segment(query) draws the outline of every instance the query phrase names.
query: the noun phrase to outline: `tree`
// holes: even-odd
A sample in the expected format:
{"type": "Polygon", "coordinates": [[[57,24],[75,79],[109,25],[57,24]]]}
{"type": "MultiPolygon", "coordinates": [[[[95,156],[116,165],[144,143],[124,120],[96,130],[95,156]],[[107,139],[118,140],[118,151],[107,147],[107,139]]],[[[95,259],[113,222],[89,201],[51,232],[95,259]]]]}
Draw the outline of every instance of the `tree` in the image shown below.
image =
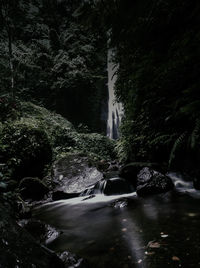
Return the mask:
{"type": "Polygon", "coordinates": [[[3,28],[6,32],[7,36],[8,47],[9,63],[11,79],[10,80],[10,85],[12,97],[15,98],[15,86],[14,67],[13,46],[13,32],[14,26],[12,18],[13,8],[17,6],[18,2],[19,1],[13,1],[14,6],[11,6],[12,3],[10,1],[2,0],[0,2],[1,19],[3,27],[3,28]]]}

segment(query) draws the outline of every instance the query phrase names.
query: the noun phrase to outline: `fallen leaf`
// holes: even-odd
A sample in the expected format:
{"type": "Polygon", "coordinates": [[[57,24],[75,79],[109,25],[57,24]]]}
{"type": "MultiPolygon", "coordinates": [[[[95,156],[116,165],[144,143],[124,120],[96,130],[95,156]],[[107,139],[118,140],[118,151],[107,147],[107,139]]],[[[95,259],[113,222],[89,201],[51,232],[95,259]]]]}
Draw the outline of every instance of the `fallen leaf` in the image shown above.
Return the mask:
{"type": "Polygon", "coordinates": [[[150,252],[146,251],[145,254],[145,255],[150,256],[155,254],[155,252],[150,252]]]}
{"type": "Polygon", "coordinates": [[[151,241],[148,243],[148,247],[153,248],[160,248],[161,244],[160,246],[160,243],[152,241],[151,241]]]}
{"type": "Polygon", "coordinates": [[[162,239],[163,238],[167,238],[169,236],[166,234],[161,234],[162,239]]]}
{"type": "Polygon", "coordinates": [[[137,263],[142,263],[142,259],[141,259],[137,261],[139,262],[137,263]]]}
{"type": "Polygon", "coordinates": [[[127,231],[127,228],[123,228],[122,231],[125,232],[127,231]]]}
{"type": "Polygon", "coordinates": [[[174,261],[180,261],[180,260],[177,256],[173,256],[172,259],[174,261]]]}
{"type": "Polygon", "coordinates": [[[86,242],[88,244],[94,244],[95,242],[95,240],[91,240],[86,242]]]}
{"type": "Polygon", "coordinates": [[[195,217],[197,215],[194,213],[188,213],[187,215],[190,217],[195,217]]]}

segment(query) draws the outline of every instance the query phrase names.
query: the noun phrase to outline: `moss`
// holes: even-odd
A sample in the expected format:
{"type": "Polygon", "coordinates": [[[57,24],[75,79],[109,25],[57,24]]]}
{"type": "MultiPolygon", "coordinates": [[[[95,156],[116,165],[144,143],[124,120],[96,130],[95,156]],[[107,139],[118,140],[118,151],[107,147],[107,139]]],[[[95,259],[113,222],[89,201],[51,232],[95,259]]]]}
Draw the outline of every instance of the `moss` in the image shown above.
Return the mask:
{"type": "Polygon", "coordinates": [[[23,116],[20,120],[43,129],[46,133],[51,144],[54,153],[54,157],[58,158],[58,156],[70,152],[78,152],[88,156],[91,156],[97,159],[104,159],[108,160],[115,157],[114,148],[115,142],[102,135],[96,133],[88,134],[78,133],[73,126],[69,121],[58,114],[51,112],[44,108],[33,104],[29,102],[23,102],[22,105],[22,112],[23,116]]]}
{"type": "Polygon", "coordinates": [[[0,138],[1,141],[0,152],[3,161],[11,172],[11,177],[16,179],[20,179],[26,176],[42,176],[43,170],[46,164],[48,164],[52,159],[52,151],[50,143],[46,134],[44,130],[33,124],[21,120],[19,121],[15,121],[11,123],[5,124],[1,131],[0,138]]]}
{"type": "Polygon", "coordinates": [[[27,177],[22,180],[19,185],[20,191],[20,193],[23,199],[28,199],[30,198],[34,200],[41,200],[44,196],[44,195],[48,193],[49,189],[48,188],[42,181],[37,178],[27,177]]]}
{"type": "Polygon", "coordinates": [[[21,105],[21,117],[16,120],[7,122],[0,125],[0,154],[2,161],[7,167],[6,172],[4,169],[4,174],[8,171],[8,175],[17,180],[27,176],[33,176],[42,177],[44,175],[45,166],[50,163],[52,159],[57,159],[68,153],[80,153],[85,156],[87,156],[94,160],[98,160],[102,159],[109,160],[115,157],[114,149],[115,145],[115,142],[110,140],[106,137],[96,133],[88,134],[78,133],[70,122],[61,116],[46,109],[33,104],[29,102],[23,102],[21,105]]]}

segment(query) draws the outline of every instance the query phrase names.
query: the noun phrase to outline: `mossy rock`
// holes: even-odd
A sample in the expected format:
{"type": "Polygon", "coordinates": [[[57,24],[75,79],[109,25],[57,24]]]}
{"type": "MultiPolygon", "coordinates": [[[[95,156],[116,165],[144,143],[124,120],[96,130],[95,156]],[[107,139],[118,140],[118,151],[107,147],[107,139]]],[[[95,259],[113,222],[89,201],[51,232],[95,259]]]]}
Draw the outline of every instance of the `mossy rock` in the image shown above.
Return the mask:
{"type": "Polygon", "coordinates": [[[158,169],[159,165],[155,163],[143,162],[133,162],[124,166],[120,169],[119,176],[128,180],[135,186],[136,186],[137,180],[137,175],[142,168],[146,167],[158,169]]]}
{"type": "Polygon", "coordinates": [[[41,200],[41,199],[45,197],[43,196],[49,192],[49,191],[48,187],[40,180],[37,178],[27,177],[22,180],[19,185],[20,193],[23,199],[41,200]]]}
{"type": "Polygon", "coordinates": [[[3,160],[11,171],[11,176],[16,180],[20,179],[27,176],[37,176],[41,177],[43,175],[43,171],[45,167],[52,159],[52,152],[51,145],[47,136],[44,130],[34,125],[19,121],[16,121],[11,123],[4,126],[0,134],[0,153],[3,158],[3,160]]]}

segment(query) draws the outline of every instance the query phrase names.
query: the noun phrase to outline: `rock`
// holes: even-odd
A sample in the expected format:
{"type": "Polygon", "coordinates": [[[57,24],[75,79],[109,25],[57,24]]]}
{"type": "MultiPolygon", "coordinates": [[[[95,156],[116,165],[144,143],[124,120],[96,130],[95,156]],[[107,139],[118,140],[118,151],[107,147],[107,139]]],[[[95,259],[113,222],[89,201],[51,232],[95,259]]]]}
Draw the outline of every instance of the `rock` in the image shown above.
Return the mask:
{"type": "Polygon", "coordinates": [[[49,191],[48,187],[39,179],[37,178],[27,177],[23,179],[22,180],[19,185],[20,193],[23,199],[29,199],[36,200],[40,200],[44,198],[45,194],[47,194],[49,191]]]}
{"type": "Polygon", "coordinates": [[[128,205],[128,199],[124,198],[125,199],[116,200],[111,203],[111,207],[117,208],[121,208],[129,206],[128,205]]]}
{"type": "Polygon", "coordinates": [[[85,259],[77,257],[75,254],[70,253],[66,251],[64,252],[63,253],[59,255],[60,259],[62,260],[65,265],[66,268],[68,267],[74,268],[72,267],[81,268],[88,268],[89,266],[88,262],[85,259]]]}
{"type": "Polygon", "coordinates": [[[98,182],[87,189],[82,193],[83,196],[90,195],[98,194],[100,193],[106,195],[114,195],[125,194],[133,192],[134,189],[132,185],[127,181],[121,178],[117,177],[115,178],[105,179],[98,182]]]}
{"type": "Polygon", "coordinates": [[[96,164],[96,165],[98,169],[98,170],[103,171],[107,170],[109,166],[109,163],[106,161],[102,159],[103,160],[98,161],[96,164]]]}
{"type": "Polygon", "coordinates": [[[134,189],[133,188],[131,184],[125,180],[121,178],[114,178],[106,180],[105,187],[104,185],[103,193],[106,195],[112,195],[125,194],[133,192],[134,189]]]}
{"type": "Polygon", "coordinates": [[[49,225],[42,222],[38,220],[33,220],[34,219],[27,221],[28,220],[23,220],[19,222],[20,226],[21,226],[27,230],[34,238],[36,240],[40,243],[41,243],[46,245],[50,243],[54,240],[59,236],[59,232],[54,228],[49,225]]]}
{"type": "Polygon", "coordinates": [[[4,182],[0,182],[0,193],[8,191],[7,190],[7,184],[4,182]]]}
{"type": "Polygon", "coordinates": [[[52,173],[54,180],[57,184],[55,191],[61,191],[67,193],[78,193],[82,192],[86,189],[91,185],[94,184],[99,181],[103,178],[103,174],[97,170],[97,168],[90,165],[89,161],[87,157],[84,157],[78,154],[73,154],[71,153],[55,162],[53,165],[53,169],[52,173]]]}
{"type": "Polygon", "coordinates": [[[147,167],[144,167],[139,173],[137,177],[137,184],[136,191],[138,195],[143,196],[147,195],[163,193],[173,189],[174,185],[171,179],[168,177],[162,174],[157,171],[151,169],[147,167]]]}
{"type": "Polygon", "coordinates": [[[193,185],[196,190],[200,190],[200,180],[195,177],[193,180],[193,185]]]}
{"type": "Polygon", "coordinates": [[[118,177],[119,177],[119,171],[110,171],[110,170],[104,173],[104,178],[107,179],[118,177]]]}
{"type": "Polygon", "coordinates": [[[114,171],[118,171],[119,170],[119,166],[117,165],[112,165],[112,164],[108,167],[107,171],[111,172],[114,171]]]}
{"type": "Polygon", "coordinates": [[[153,168],[157,168],[159,164],[153,163],[137,162],[133,162],[124,166],[120,169],[119,176],[128,180],[135,186],[136,186],[137,182],[137,175],[142,168],[146,167],[153,168]]]}
{"type": "Polygon", "coordinates": [[[17,267],[23,268],[27,267],[54,268],[65,268],[64,264],[54,252],[50,250],[43,246],[39,245],[29,233],[24,229],[17,224],[14,219],[12,213],[7,205],[6,207],[0,204],[1,225],[0,232],[0,267],[6,268],[17,267]]]}
{"type": "Polygon", "coordinates": [[[66,193],[62,191],[56,191],[52,193],[52,200],[55,201],[64,199],[68,199],[77,197],[81,194],[79,193],[66,193]]]}
{"type": "Polygon", "coordinates": [[[13,191],[17,188],[18,184],[15,180],[8,180],[7,185],[7,190],[9,191],[13,191]]]}
{"type": "Polygon", "coordinates": [[[5,125],[2,130],[1,137],[1,142],[5,145],[7,149],[2,152],[3,160],[8,167],[10,174],[11,178],[17,181],[24,177],[38,177],[42,176],[45,166],[50,163],[52,159],[52,149],[51,144],[44,129],[36,126],[38,124],[30,124],[29,120],[25,121],[25,119],[23,122],[19,121],[15,121],[5,125]]]}
{"type": "Polygon", "coordinates": [[[32,212],[31,208],[25,205],[22,205],[18,214],[20,215],[18,215],[20,219],[27,219],[31,218],[32,214],[32,212]]]}

